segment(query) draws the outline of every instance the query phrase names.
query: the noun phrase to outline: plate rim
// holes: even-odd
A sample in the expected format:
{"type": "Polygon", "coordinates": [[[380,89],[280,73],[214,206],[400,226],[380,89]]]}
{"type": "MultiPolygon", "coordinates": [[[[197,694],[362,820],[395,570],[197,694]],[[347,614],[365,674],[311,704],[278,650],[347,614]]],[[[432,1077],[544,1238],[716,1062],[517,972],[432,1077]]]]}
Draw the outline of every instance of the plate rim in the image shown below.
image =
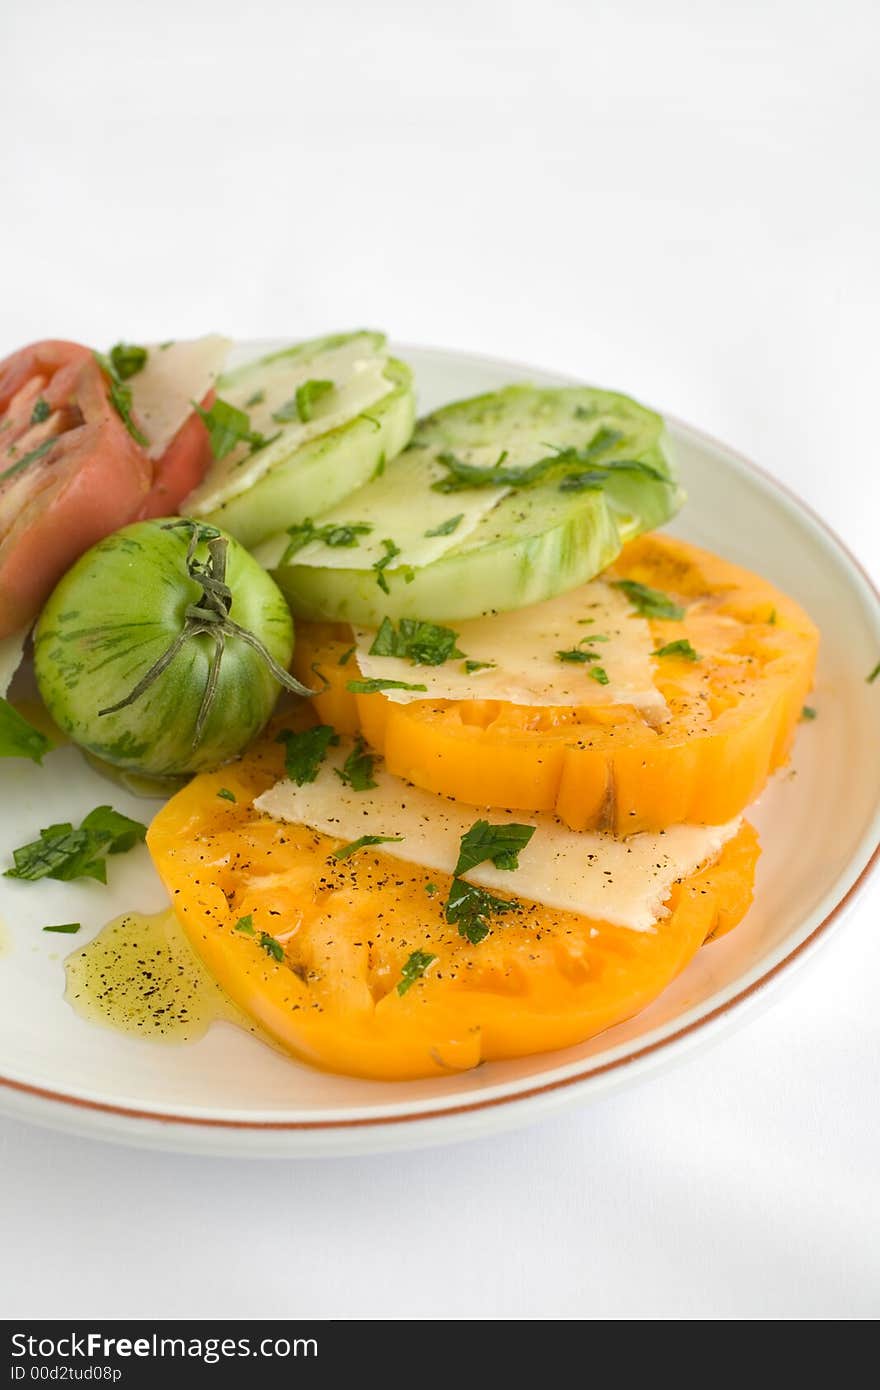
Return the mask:
{"type": "MultiPolygon", "coordinates": [[[[807,936],[736,993],[702,1015],[624,1055],[588,1062],[575,1073],[534,1084],[512,1093],[460,1101],[455,1104],[395,1114],[295,1120],[226,1118],[152,1109],[93,1099],[0,1075],[0,1095],[17,1094],[37,1103],[22,1110],[13,1106],[6,1113],[34,1122],[51,1124],[66,1114],[71,1122],[84,1110],[95,1117],[116,1117],[125,1123],[114,1131],[69,1123],[65,1127],[100,1138],[136,1141],[146,1121],[157,1134],[206,1135],[214,1132],[266,1134],[344,1132],[380,1135],[409,1125],[418,1127],[416,1142],[430,1143],[443,1121],[501,1110],[510,1115],[531,1102],[572,1094],[575,1087],[585,1091],[600,1078],[621,1082],[630,1067],[664,1054],[670,1061],[681,1058],[689,1041],[710,1042],[720,1032],[716,1025],[735,1022],[767,989],[805,960],[843,920],[880,867],[880,837],[856,877],[807,936]]],[[[840,536],[795,490],[735,448],[673,414],[661,410],[665,420],[692,437],[731,456],[744,471],[756,477],[809,520],[838,553],[880,610],[880,588],[840,536]]],[[[485,354],[432,345],[394,343],[394,351],[464,358],[483,365],[552,377],[561,382],[577,383],[579,378],[557,370],[485,354]]]]}

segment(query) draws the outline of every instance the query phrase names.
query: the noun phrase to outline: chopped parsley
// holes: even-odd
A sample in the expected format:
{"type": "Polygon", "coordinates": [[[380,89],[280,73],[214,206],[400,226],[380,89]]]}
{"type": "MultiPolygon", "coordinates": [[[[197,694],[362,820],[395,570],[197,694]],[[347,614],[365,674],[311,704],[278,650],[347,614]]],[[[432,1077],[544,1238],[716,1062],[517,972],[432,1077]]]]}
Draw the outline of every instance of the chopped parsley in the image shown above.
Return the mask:
{"type": "Polygon", "coordinates": [[[492,825],[488,821],[480,819],[462,836],[458,859],[453,872],[455,876],[459,876],[481,863],[490,860],[498,869],[511,871],[518,868],[518,855],[528,844],[535,832],[535,827],[516,823],[492,825]]]}
{"type": "Polygon", "coordinates": [[[611,682],[608,675],[603,666],[592,666],[588,672],[589,677],[602,686],[608,685],[611,682]]]}
{"type": "Polygon", "coordinates": [[[599,659],[598,653],[588,651],[579,647],[566,650],[557,650],[556,657],[560,662],[577,663],[588,663],[599,659]]]}
{"type": "Polygon", "coordinates": [[[354,791],[364,791],[374,788],[378,785],[373,777],[373,773],[376,756],[366,752],[366,746],[362,737],[358,736],[351,751],[345,760],[342,769],[335,769],[337,776],[354,791]]]}
{"type": "Polygon", "coordinates": [[[342,666],[347,665],[350,659],[357,649],[356,645],[353,645],[340,655],[337,665],[342,666]]]}
{"type": "Polygon", "coordinates": [[[340,740],[332,726],[321,724],[300,732],[283,730],[276,736],[276,742],[285,744],[285,764],[288,777],[299,786],[314,782],[331,746],[337,746],[340,740]]]}
{"type": "Polygon", "coordinates": [[[463,662],[464,671],[469,674],[485,669],[490,669],[497,664],[493,661],[481,661],[473,659],[468,659],[463,662]]]}
{"type": "Polygon", "coordinates": [[[774,607],[770,613],[767,620],[769,625],[777,625],[777,611],[774,607]]]}
{"type": "Polygon", "coordinates": [[[632,580],[612,581],[611,587],[618,589],[626,596],[639,614],[650,619],[681,620],[685,615],[685,609],[663,592],[632,580]]]}
{"type": "Polygon", "coordinates": [[[251,913],[239,918],[234,925],[234,930],[247,935],[254,935],[253,917],[251,913]]]}
{"type": "Polygon", "coordinates": [[[311,519],[307,519],[287,529],[291,540],[282,558],[281,564],[285,563],[302,548],[313,542],[319,542],[332,548],[353,547],[359,545],[359,537],[370,533],[373,528],[372,524],[359,522],[349,523],[329,523],[317,527],[311,519]]]}
{"type": "Polygon", "coordinates": [[[688,661],[695,662],[701,658],[688,639],[680,639],[669,643],[655,650],[653,655],[659,657],[676,656],[688,661]]]}
{"type": "Polygon", "coordinates": [[[5,876],[34,882],[47,877],[63,882],[87,876],[106,884],[106,855],[126,852],[146,836],[146,826],[115,811],[109,806],[100,806],[88,814],[76,830],[71,823],[55,824],[40,831],[40,838],[13,851],[14,867],[5,871],[5,876]]]}
{"type": "Polygon", "coordinates": [[[95,358],[107,378],[110,401],[131,436],[144,448],[150,442],[134,421],[132,414],[132,390],[124,384],[124,380],[117,370],[111,356],[100,353],[94,353],[95,358]]]}
{"type": "Polygon", "coordinates": [[[334,390],[334,382],[327,380],[310,379],[300,385],[293,397],[273,413],[272,419],[279,423],[290,423],[298,420],[306,423],[313,418],[315,404],[334,390]]]}
{"type": "Polygon", "coordinates": [[[120,342],[112,347],[109,354],[110,361],[119,380],[126,381],[144,369],[148,359],[148,350],[142,346],[127,344],[120,342]]]}
{"type": "Polygon", "coordinates": [[[450,452],[439,453],[437,460],[447,471],[445,476],[431,485],[433,490],[444,493],[498,486],[522,489],[558,479],[561,491],[572,491],[599,488],[617,472],[637,473],[672,486],[671,481],[659,468],[635,459],[607,459],[606,455],[621,443],[623,436],[619,431],[602,428],[587,446],[555,449],[551,454],[523,467],[503,466],[508,452],[502,453],[494,466],[482,466],[465,463],[450,452]],[[603,460],[600,467],[593,466],[597,460],[603,460]]]}
{"type": "Polygon", "coordinates": [[[807,705],[803,705],[801,713],[801,718],[806,721],[814,721],[817,717],[817,712],[816,708],[807,705]]]}
{"type": "Polygon", "coordinates": [[[405,838],[401,836],[385,836],[373,834],[366,834],[332,852],[331,857],[337,860],[345,860],[363,848],[387,843],[400,842],[405,838]]]}
{"type": "Polygon", "coordinates": [[[64,923],[45,926],[41,929],[45,932],[63,934],[75,934],[79,932],[81,928],[81,923],[64,923]]]}
{"type": "Polygon", "coordinates": [[[260,936],[258,944],[265,952],[279,962],[284,961],[284,949],[281,943],[275,937],[268,933],[262,932],[260,936]]]}
{"type": "Polygon", "coordinates": [[[445,911],[446,920],[458,927],[459,934],[474,945],[479,944],[490,931],[488,920],[492,915],[519,910],[519,904],[496,896],[467,882],[460,876],[488,859],[499,869],[511,871],[518,867],[518,856],[532,838],[536,827],[519,824],[492,825],[484,820],[478,820],[461,838],[459,855],[445,911]]]}
{"type": "Polygon", "coordinates": [[[248,410],[265,402],[265,391],[261,390],[257,390],[245,401],[245,409],[248,410]]]}
{"type": "Polygon", "coordinates": [[[424,531],[425,538],[430,538],[446,536],[452,534],[460,524],[464,517],[464,513],[460,513],[449,518],[434,528],[424,531]]]}
{"type": "Polygon", "coordinates": [[[24,470],[31,464],[48,453],[59,441],[59,436],[52,436],[14,462],[10,467],[0,473],[0,483],[24,470]]]}
{"type": "Polygon", "coordinates": [[[369,650],[370,655],[407,659],[414,665],[438,666],[455,657],[462,657],[463,653],[456,649],[457,633],[449,628],[414,619],[402,618],[397,627],[385,616],[369,650]]]}
{"type": "Polygon", "coordinates": [[[397,985],[397,991],[399,995],[405,994],[412,985],[423,976],[428,968],[436,959],[436,955],[422,950],[417,950],[412,952],[403,966],[400,980],[397,985]]]}
{"type": "Polygon", "coordinates": [[[347,683],[347,690],[356,694],[369,694],[376,693],[391,689],[399,689],[414,692],[427,692],[427,686],[423,684],[415,684],[397,680],[381,678],[371,678],[360,680],[352,680],[347,683]]]}
{"type": "Polygon", "coordinates": [[[53,746],[43,733],[30,724],[5,698],[0,697],[0,757],[23,757],[40,764],[43,757],[53,746]]]}
{"type": "Polygon", "coordinates": [[[872,684],[880,675],[880,661],[877,664],[866,678],[866,683],[872,684]]]}
{"type": "Polygon", "coordinates": [[[387,538],[380,541],[385,551],[385,555],[373,563],[372,568],[376,572],[377,582],[384,593],[389,595],[390,591],[387,578],[384,572],[393,559],[400,555],[402,551],[393,540],[387,538]]]}
{"type": "Polygon", "coordinates": [[[252,430],[248,414],[218,396],[207,411],[193,400],[192,405],[208,429],[211,451],[215,460],[220,461],[228,455],[240,444],[248,444],[252,455],[278,439],[278,434],[268,437],[259,432],[252,430]]]}
{"type": "Polygon", "coordinates": [[[44,397],[40,396],[35,403],[30,418],[30,424],[34,425],[42,423],[52,414],[51,407],[48,402],[44,397]]]}
{"type": "Polygon", "coordinates": [[[451,924],[457,925],[459,934],[473,945],[477,945],[490,933],[489,919],[492,915],[521,910],[517,902],[498,897],[459,878],[454,878],[445,909],[446,920],[451,924]]]}
{"type": "Polygon", "coordinates": [[[218,790],[217,795],[218,798],[223,799],[232,803],[236,803],[237,799],[234,792],[225,787],[218,790]]]}
{"type": "Polygon", "coordinates": [[[439,890],[437,884],[431,881],[425,885],[425,890],[428,896],[431,897],[435,896],[439,890]]]}

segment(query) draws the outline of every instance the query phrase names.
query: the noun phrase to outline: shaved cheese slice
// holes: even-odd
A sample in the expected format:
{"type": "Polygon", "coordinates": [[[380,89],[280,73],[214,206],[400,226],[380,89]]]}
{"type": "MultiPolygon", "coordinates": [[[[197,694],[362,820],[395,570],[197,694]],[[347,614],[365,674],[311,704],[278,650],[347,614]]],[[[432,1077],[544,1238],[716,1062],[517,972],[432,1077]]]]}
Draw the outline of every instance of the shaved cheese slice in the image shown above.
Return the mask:
{"type": "MultiPolygon", "coordinates": [[[[397,551],[382,568],[394,569],[429,566],[465,540],[508,493],[510,487],[467,489],[451,494],[433,491],[433,484],[446,478],[448,472],[437,459],[442,450],[435,447],[413,447],[390,462],[382,476],[373,479],[333,508],[320,514],[320,525],[369,524],[372,532],[359,538],[357,548],[333,546],[315,540],[295,552],[296,564],[328,569],[369,569],[379,560],[387,559],[386,539],[392,542],[397,551]]],[[[461,462],[487,468],[503,460],[505,467],[525,467],[537,457],[533,439],[515,439],[503,453],[495,446],[475,445],[458,448],[455,455],[461,462]]]]}
{"type": "Polygon", "coordinates": [[[359,536],[357,547],[336,547],[315,540],[295,552],[296,564],[327,568],[368,569],[387,555],[386,538],[399,550],[386,567],[393,569],[406,565],[423,566],[435,561],[467,537],[505,494],[505,488],[474,490],[451,496],[432,491],[431,486],[444,472],[430,453],[411,451],[393,461],[382,476],[375,478],[335,507],[320,515],[320,526],[360,523],[371,526],[370,534],[359,536]],[[454,531],[432,536],[427,532],[436,531],[457,517],[454,531]],[[411,498],[418,497],[418,507],[411,506],[411,498]]]}
{"type": "Polygon", "coordinates": [[[245,394],[232,383],[220,386],[223,398],[249,414],[251,429],[269,439],[282,433],[276,444],[253,451],[247,443],[235,448],[221,460],[217,460],[201,485],[191,494],[187,504],[200,514],[212,510],[252,487],[262,476],[279,462],[279,455],[286,459],[304,444],[348,422],[377,403],[395,388],[384,374],[388,354],[373,348],[369,334],[359,334],[339,346],[314,355],[298,358],[279,352],[261,370],[259,392],[251,394],[253,382],[249,380],[245,394]],[[299,387],[310,380],[331,381],[335,390],[317,401],[312,417],[306,421],[294,419],[280,422],[273,417],[291,405],[299,387]]]}
{"type": "Polygon", "coordinates": [[[27,629],[0,640],[0,697],[5,696],[22,659],[24,647],[27,637],[27,629]]]}
{"type": "Polygon", "coordinates": [[[200,403],[214,386],[227,358],[231,345],[230,341],[218,335],[210,335],[202,338],[149,346],[145,366],[125,383],[132,392],[132,410],[148,440],[148,455],[155,459],[161,456],[193,411],[193,401],[200,403]]]}
{"type": "Polygon", "coordinates": [[[647,621],[633,612],[630,602],[606,581],[599,579],[547,601],[526,608],[456,623],[457,647],[466,659],[492,665],[469,672],[464,658],[452,658],[439,666],[415,666],[407,659],[369,654],[377,633],[373,629],[355,628],[358,667],[366,678],[393,679],[427,686],[427,693],[388,689],[385,697],[396,704],[426,699],[497,700],[525,706],[568,706],[633,705],[657,723],[669,713],[665,699],[654,683],[653,641],[647,621]],[[563,660],[557,652],[582,652],[587,660],[563,660]],[[609,681],[605,685],[590,674],[595,670],[604,672],[609,681]]]}
{"type": "Polygon", "coordinates": [[[650,931],[664,914],[664,904],[672,885],[715,857],[740,826],[740,818],[723,826],[676,825],[658,834],[639,834],[624,840],[597,833],[572,831],[552,817],[473,808],[414,787],[377,766],[373,772],[376,788],[355,792],[336,775],[352,745],[343,743],[325,760],[314,782],[299,786],[285,779],[256,799],[256,808],[279,820],[300,824],[350,843],[366,834],[404,837],[400,842],[380,845],[379,852],[437,871],[453,872],[462,837],[480,817],[493,824],[526,823],[537,827],[528,845],[519,853],[519,869],[505,872],[487,863],[468,871],[463,877],[482,886],[506,891],[522,898],[638,931],[650,931]]]}

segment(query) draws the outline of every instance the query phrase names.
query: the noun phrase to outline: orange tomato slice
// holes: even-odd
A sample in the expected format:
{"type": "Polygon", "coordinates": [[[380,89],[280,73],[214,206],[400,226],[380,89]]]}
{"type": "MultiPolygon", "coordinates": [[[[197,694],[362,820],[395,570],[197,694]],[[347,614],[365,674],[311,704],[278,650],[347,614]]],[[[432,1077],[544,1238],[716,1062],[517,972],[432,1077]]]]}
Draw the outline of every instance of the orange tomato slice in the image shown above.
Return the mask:
{"type": "Polygon", "coordinates": [[[279,748],[269,743],[238,764],[198,777],[168,803],[149,828],[148,845],[189,941],[228,995],[284,1048],[297,1057],[328,1070],[387,1080],[446,1075],[491,1060],[527,1055],[576,1044],[639,1012],[677,976],[706,939],[738,923],[751,901],[758,838],[747,824],[725,846],[716,862],[672,888],[667,915],[651,932],[637,932],[530,902],[502,918],[482,943],[472,947],[443,917],[450,879],[370,848],[340,862],[327,857],[340,842],[302,826],[279,823],[253,809],[252,800],[284,772],[279,748]],[[425,974],[403,993],[398,990],[408,958],[417,950],[435,956],[425,974]]]}
{"type": "Polygon", "coordinates": [[[623,835],[685,822],[720,825],[736,816],[760,793],[770,773],[787,759],[806,694],[811,686],[818,643],[818,631],[799,605],[757,575],[687,543],[655,533],[630,542],[606,574],[661,590],[687,608],[682,621],[656,620],[649,623],[656,648],[686,638],[701,656],[697,663],[678,657],[656,657],[655,682],[669,705],[670,719],[655,728],[632,706],[530,708],[497,701],[430,701],[395,705],[382,694],[352,695],[346,683],[359,674],[355,657],[340,665],[353,640],[348,625],[298,624],[295,670],[302,681],[314,684],[317,670],[330,684],[312,700],[321,720],[348,734],[361,731],[392,772],[421,787],[476,805],[553,812],[574,829],[605,829],[623,835]]]}

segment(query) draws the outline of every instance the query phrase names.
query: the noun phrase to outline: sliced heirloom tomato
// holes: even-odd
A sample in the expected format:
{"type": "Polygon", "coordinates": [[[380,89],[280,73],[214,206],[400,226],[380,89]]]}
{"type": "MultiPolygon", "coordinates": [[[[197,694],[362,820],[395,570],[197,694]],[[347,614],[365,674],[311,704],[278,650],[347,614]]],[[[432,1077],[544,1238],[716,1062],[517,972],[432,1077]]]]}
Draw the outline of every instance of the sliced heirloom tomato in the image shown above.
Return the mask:
{"type": "Polygon", "coordinates": [[[384,757],[389,770],[421,787],[473,804],[554,813],[574,829],[607,829],[620,836],[681,823],[723,824],[740,813],[761,791],[770,773],[787,759],[803,704],[812,682],[818,643],[816,626],[795,602],[755,574],[687,543],[653,533],[630,542],[605,576],[645,585],[669,595],[685,612],[682,620],[648,619],[655,650],[688,641],[698,660],[674,653],[655,657],[655,684],[667,701],[670,717],[658,724],[630,705],[532,707],[493,700],[393,702],[381,693],[351,694],[347,682],[359,675],[348,625],[297,623],[296,673],[307,682],[318,673],[329,684],[312,700],[321,720],[344,733],[360,732],[384,757]]]}
{"type": "Polygon", "coordinates": [[[152,465],[110,401],[107,382],[90,350],[80,345],[54,340],[30,345],[0,363],[0,639],[30,624],[63,572],[91,545],[130,521],[143,505],[151,483],[152,465]]]}
{"type": "Polygon", "coordinates": [[[282,823],[259,813],[251,802],[284,773],[280,749],[270,743],[238,764],[198,777],[167,804],[151,825],[147,843],[192,946],[230,997],[291,1054],[327,1070],[387,1080],[446,1075],[484,1062],[572,1046],[635,1014],[659,995],[708,939],[734,927],[750,905],[758,847],[755,832],[746,824],[727,842],[715,863],[674,885],[667,901],[668,914],[650,931],[636,931],[532,903],[501,917],[481,944],[471,946],[444,917],[450,878],[368,848],[340,861],[329,857],[341,842],[303,826],[282,823]],[[415,951],[434,957],[424,974],[406,987],[407,964],[415,951]]]}
{"type": "MultiPolygon", "coordinates": [[[[141,508],[137,519],[154,519],[176,513],[183,499],[201,482],[213,461],[209,432],[202,418],[194,411],[187,419],[165,450],[155,462],[151,489],[141,508]]],[[[209,410],[217,395],[212,389],[200,402],[202,410],[209,410]]]]}

